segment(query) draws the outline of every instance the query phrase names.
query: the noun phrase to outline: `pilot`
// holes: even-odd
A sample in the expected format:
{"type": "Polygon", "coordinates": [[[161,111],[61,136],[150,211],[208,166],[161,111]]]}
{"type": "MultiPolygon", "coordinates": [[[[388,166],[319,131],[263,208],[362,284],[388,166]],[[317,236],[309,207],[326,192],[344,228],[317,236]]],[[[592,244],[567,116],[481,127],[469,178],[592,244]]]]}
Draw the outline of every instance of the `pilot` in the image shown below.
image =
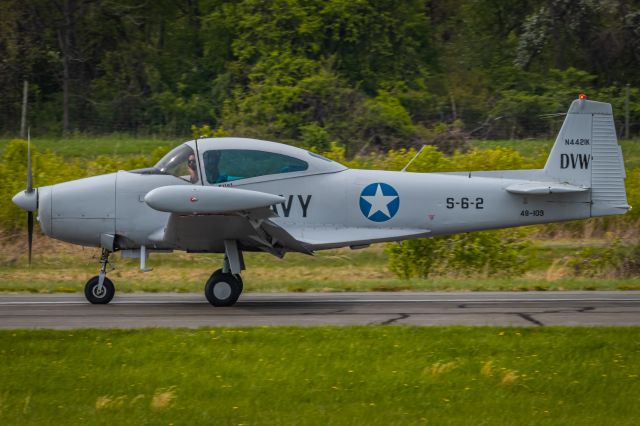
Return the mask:
{"type": "Polygon", "coordinates": [[[196,159],[194,154],[190,154],[187,161],[187,164],[190,177],[190,183],[194,183],[198,182],[198,175],[196,167],[197,167],[196,163],[196,159]]]}

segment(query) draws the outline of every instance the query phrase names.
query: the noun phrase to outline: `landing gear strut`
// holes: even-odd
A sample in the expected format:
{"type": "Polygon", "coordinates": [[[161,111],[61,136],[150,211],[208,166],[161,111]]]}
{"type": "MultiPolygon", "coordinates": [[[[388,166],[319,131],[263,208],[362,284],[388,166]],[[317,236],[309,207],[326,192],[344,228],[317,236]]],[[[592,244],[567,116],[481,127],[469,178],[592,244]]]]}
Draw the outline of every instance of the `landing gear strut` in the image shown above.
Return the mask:
{"type": "Polygon", "coordinates": [[[101,266],[99,275],[93,277],[88,280],[85,286],[85,296],[88,301],[93,304],[106,304],[111,301],[115,294],[115,288],[113,282],[106,277],[107,270],[107,266],[109,263],[109,259],[110,251],[103,249],[100,262],[101,266]]]}
{"type": "Polygon", "coordinates": [[[207,299],[213,306],[220,307],[227,307],[235,304],[243,290],[243,282],[240,276],[241,270],[245,269],[242,253],[235,240],[225,240],[225,256],[223,268],[215,271],[208,280],[205,285],[205,295],[207,299]]]}

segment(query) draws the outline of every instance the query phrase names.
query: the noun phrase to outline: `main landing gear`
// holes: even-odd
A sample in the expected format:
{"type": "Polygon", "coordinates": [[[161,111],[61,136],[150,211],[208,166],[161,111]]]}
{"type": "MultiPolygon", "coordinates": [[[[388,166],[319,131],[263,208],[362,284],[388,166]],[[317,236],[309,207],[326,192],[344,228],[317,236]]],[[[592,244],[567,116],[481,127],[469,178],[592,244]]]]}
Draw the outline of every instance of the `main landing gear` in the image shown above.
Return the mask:
{"type": "Polygon", "coordinates": [[[236,302],[241,294],[243,289],[243,282],[240,276],[240,272],[245,269],[242,253],[235,240],[225,240],[225,255],[223,268],[216,270],[206,282],[204,292],[207,299],[213,306],[220,307],[224,307],[233,306],[236,302]]]}
{"type": "Polygon", "coordinates": [[[103,248],[100,262],[101,266],[99,275],[93,277],[88,280],[85,286],[85,290],[84,290],[86,299],[93,304],[107,304],[112,300],[115,294],[115,288],[113,282],[106,277],[108,261],[110,252],[103,248]]]}

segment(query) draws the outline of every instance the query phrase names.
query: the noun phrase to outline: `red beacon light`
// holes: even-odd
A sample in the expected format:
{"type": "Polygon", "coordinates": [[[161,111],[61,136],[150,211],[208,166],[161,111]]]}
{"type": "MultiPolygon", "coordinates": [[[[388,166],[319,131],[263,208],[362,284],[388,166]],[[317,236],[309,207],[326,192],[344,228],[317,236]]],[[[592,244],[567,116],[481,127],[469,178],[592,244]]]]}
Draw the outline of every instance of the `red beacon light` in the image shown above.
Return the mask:
{"type": "Polygon", "coordinates": [[[579,99],[582,100],[586,100],[588,98],[586,94],[582,93],[579,94],[579,99]]]}

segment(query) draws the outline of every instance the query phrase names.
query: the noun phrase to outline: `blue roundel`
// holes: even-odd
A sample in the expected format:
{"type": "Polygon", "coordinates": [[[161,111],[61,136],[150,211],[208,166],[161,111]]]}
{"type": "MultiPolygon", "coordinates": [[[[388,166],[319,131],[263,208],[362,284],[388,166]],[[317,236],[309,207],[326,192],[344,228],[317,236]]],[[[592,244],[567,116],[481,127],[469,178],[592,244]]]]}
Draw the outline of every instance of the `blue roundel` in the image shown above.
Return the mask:
{"type": "Polygon", "coordinates": [[[366,218],[375,222],[383,222],[388,220],[395,216],[398,211],[400,203],[398,192],[391,186],[385,183],[372,183],[365,187],[361,192],[359,202],[360,210],[366,218]]]}

